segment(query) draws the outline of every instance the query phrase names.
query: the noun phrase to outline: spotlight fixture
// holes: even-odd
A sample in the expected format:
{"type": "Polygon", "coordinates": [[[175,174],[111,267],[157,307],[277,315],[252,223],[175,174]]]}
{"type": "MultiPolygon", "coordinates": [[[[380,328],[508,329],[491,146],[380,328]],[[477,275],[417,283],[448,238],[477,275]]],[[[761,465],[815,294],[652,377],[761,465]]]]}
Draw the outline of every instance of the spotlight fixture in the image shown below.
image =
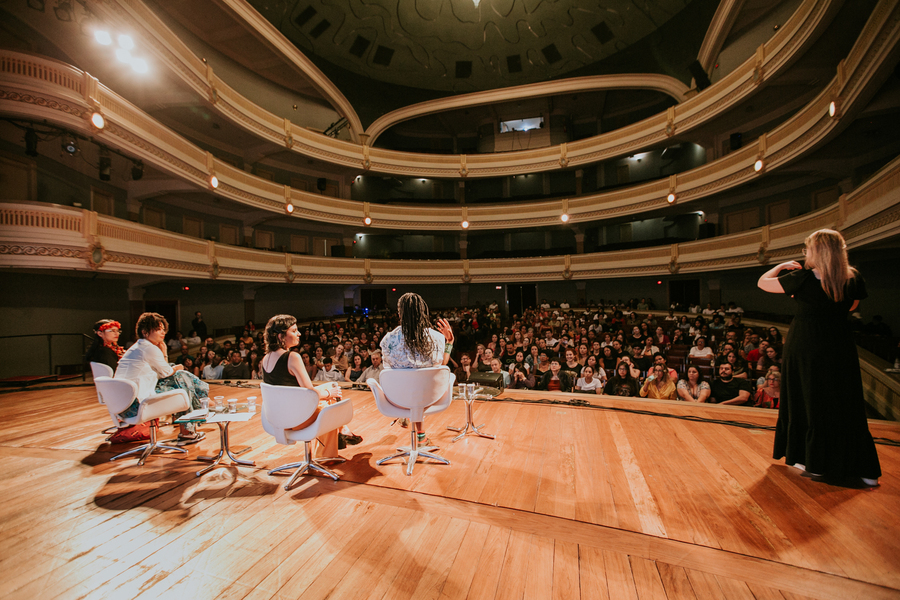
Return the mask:
{"type": "Polygon", "coordinates": [[[131,170],[132,180],[136,181],[140,180],[143,176],[143,170],[144,166],[142,160],[138,160],[134,162],[131,170]]]}
{"type": "Polygon", "coordinates": [[[669,193],[666,199],[669,204],[670,204],[674,203],[676,199],[676,195],[673,193],[669,193]]]}
{"type": "Polygon", "coordinates": [[[38,138],[36,133],[33,128],[27,128],[25,134],[26,154],[27,156],[36,157],[38,156],[37,148],[38,138]]]}
{"type": "Polygon", "coordinates": [[[212,189],[214,189],[218,188],[219,184],[219,180],[218,179],[215,175],[211,175],[209,179],[209,184],[212,189]]]}
{"type": "Polygon", "coordinates": [[[129,35],[121,34],[117,36],[118,46],[125,50],[129,51],[134,49],[135,45],[133,39],[129,35]]]}
{"type": "Polygon", "coordinates": [[[461,223],[461,227],[466,230],[469,226],[469,222],[467,220],[463,220],[461,223]]]}
{"type": "Polygon", "coordinates": [[[68,134],[65,134],[62,139],[62,150],[70,155],[76,154],[79,150],[76,138],[68,134]]]}
{"type": "Polygon", "coordinates": [[[569,216],[567,213],[563,213],[560,217],[561,221],[565,223],[569,221],[569,216]]]}
{"type": "Polygon", "coordinates": [[[292,214],[294,211],[294,205],[290,202],[288,202],[285,206],[285,210],[287,214],[292,214]]]}
{"type": "Polygon", "coordinates": [[[90,121],[93,126],[98,130],[104,129],[105,125],[105,119],[102,114],[98,112],[94,112],[91,116],[90,121]]]}
{"type": "Polygon", "coordinates": [[[138,58],[134,58],[131,63],[132,67],[135,72],[143,74],[148,72],[149,68],[148,64],[145,59],[138,58]]]}
{"type": "Polygon", "coordinates": [[[110,181],[111,177],[111,158],[108,149],[101,146],[98,169],[98,176],[101,181],[110,181]]]}
{"type": "Polygon", "coordinates": [[[764,166],[764,162],[762,159],[758,159],[754,164],[754,171],[758,172],[762,170],[764,166]]]}
{"type": "Polygon", "coordinates": [[[94,35],[95,41],[101,45],[107,46],[112,44],[112,38],[108,31],[102,30],[95,30],[94,35]]]}
{"type": "Polygon", "coordinates": [[[121,62],[128,64],[130,64],[132,59],[129,51],[122,48],[118,48],[115,52],[116,58],[121,62]]]}
{"type": "Polygon", "coordinates": [[[828,108],[828,113],[831,118],[835,118],[839,117],[839,109],[837,101],[831,101],[828,108]]]}
{"type": "Polygon", "coordinates": [[[370,217],[366,216],[363,221],[365,226],[370,226],[372,222],[372,220],[370,217]]]}

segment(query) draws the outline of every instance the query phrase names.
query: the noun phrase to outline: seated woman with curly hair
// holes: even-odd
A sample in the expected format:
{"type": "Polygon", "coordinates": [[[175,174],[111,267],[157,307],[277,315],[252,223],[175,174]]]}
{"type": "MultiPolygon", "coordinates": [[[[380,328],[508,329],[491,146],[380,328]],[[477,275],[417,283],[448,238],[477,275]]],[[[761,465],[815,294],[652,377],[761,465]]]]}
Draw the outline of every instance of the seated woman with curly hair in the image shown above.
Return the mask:
{"type": "MultiPolygon", "coordinates": [[[[131,380],[137,387],[137,395],[130,407],[120,414],[124,418],[136,416],[140,402],[154,394],[177,389],[181,389],[187,392],[193,410],[201,407],[200,398],[208,396],[209,385],[190,373],[181,365],[170,366],[167,356],[168,349],[164,340],[169,325],[161,314],[149,312],[140,315],[136,326],[137,342],[122,355],[115,373],[115,378],[131,380]]],[[[179,445],[186,445],[198,442],[204,438],[205,434],[196,431],[193,423],[180,424],[180,434],[174,444],[179,445]]]]}

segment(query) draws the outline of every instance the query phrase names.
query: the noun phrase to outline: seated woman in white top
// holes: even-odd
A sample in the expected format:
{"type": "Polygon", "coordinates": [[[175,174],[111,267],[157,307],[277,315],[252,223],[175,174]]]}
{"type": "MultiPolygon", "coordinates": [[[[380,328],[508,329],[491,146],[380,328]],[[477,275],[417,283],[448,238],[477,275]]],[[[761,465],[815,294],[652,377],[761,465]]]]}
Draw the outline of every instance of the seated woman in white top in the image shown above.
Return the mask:
{"type": "MultiPolygon", "coordinates": [[[[115,373],[115,378],[130,380],[137,385],[137,395],[132,405],[120,415],[126,418],[136,416],[140,402],[155,394],[180,388],[187,392],[193,409],[200,408],[200,398],[208,395],[208,385],[184,370],[182,365],[169,365],[167,358],[167,347],[164,340],[168,326],[166,319],[158,313],[143,313],[138,319],[136,330],[138,341],[127,350],[121,358],[115,373]]],[[[181,430],[176,445],[186,445],[200,441],[206,435],[195,431],[193,423],[181,424],[181,430]]]]}
{"type": "MultiPolygon", "coordinates": [[[[417,293],[406,293],[398,300],[398,309],[401,325],[384,335],[380,343],[385,369],[411,369],[445,365],[449,362],[454,336],[449,323],[443,318],[437,320],[437,331],[431,328],[427,304],[417,293]]],[[[428,445],[422,423],[418,421],[415,425],[420,444],[428,445]]]]}
{"type": "Polygon", "coordinates": [[[581,374],[582,376],[577,381],[575,388],[578,391],[582,392],[600,394],[603,388],[603,385],[600,379],[594,376],[594,371],[592,367],[588,365],[583,368],[581,374]]]}
{"type": "Polygon", "coordinates": [[[696,341],[696,345],[692,347],[689,353],[689,357],[708,358],[712,359],[715,356],[713,350],[706,345],[706,338],[699,336],[696,341]]]}

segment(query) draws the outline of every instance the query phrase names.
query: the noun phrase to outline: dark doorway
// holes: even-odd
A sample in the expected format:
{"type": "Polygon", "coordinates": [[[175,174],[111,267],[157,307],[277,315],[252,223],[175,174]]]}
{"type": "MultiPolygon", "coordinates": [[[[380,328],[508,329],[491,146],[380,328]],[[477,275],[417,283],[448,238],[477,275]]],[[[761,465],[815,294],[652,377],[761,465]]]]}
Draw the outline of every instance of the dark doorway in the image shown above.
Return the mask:
{"type": "Polygon", "coordinates": [[[154,301],[145,301],[145,312],[155,312],[160,314],[165,318],[169,325],[169,330],[165,340],[171,339],[180,328],[178,316],[178,300],[158,300],[154,301]]]}
{"type": "Polygon", "coordinates": [[[669,305],[676,304],[680,310],[686,310],[692,304],[699,304],[700,300],[700,283],[699,279],[687,279],[683,280],[669,280],[669,305]]]}
{"type": "Polygon", "coordinates": [[[370,312],[380,310],[387,306],[387,288],[369,288],[361,290],[361,308],[370,312]]]}
{"type": "Polygon", "coordinates": [[[537,306],[536,295],[536,284],[509,284],[507,287],[507,295],[509,315],[522,315],[525,309],[537,306]]]}

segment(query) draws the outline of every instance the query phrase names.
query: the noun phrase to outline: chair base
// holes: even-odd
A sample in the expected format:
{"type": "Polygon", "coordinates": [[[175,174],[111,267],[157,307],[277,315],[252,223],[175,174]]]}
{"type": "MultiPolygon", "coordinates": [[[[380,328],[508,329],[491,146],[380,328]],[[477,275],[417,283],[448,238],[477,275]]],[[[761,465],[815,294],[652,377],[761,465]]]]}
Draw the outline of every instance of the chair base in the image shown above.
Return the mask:
{"type": "Polygon", "coordinates": [[[326,461],[335,461],[344,462],[347,460],[342,457],[322,458],[316,459],[311,456],[310,446],[310,442],[304,442],[304,460],[300,462],[291,463],[280,466],[268,471],[269,475],[292,469],[296,469],[289,480],[284,487],[285,491],[289,491],[296,481],[301,475],[315,471],[330,477],[335,481],[339,480],[339,475],[325,467],[322,463],[326,461]]]}
{"type": "Polygon", "coordinates": [[[170,446],[157,442],[157,427],[151,424],[150,433],[150,441],[146,444],[112,457],[109,461],[114,461],[120,458],[131,455],[141,453],[141,455],[137,462],[137,466],[142,466],[148,457],[155,451],[170,450],[187,454],[187,450],[179,447],[170,446]]]}
{"type": "Polygon", "coordinates": [[[378,460],[375,464],[380,465],[395,458],[408,457],[406,475],[411,476],[415,464],[418,458],[431,459],[450,466],[450,460],[435,454],[431,451],[437,450],[438,446],[418,446],[418,439],[415,429],[411,427],[411,445],[397,448],[398,452],[390,456],[378,460]]]}

